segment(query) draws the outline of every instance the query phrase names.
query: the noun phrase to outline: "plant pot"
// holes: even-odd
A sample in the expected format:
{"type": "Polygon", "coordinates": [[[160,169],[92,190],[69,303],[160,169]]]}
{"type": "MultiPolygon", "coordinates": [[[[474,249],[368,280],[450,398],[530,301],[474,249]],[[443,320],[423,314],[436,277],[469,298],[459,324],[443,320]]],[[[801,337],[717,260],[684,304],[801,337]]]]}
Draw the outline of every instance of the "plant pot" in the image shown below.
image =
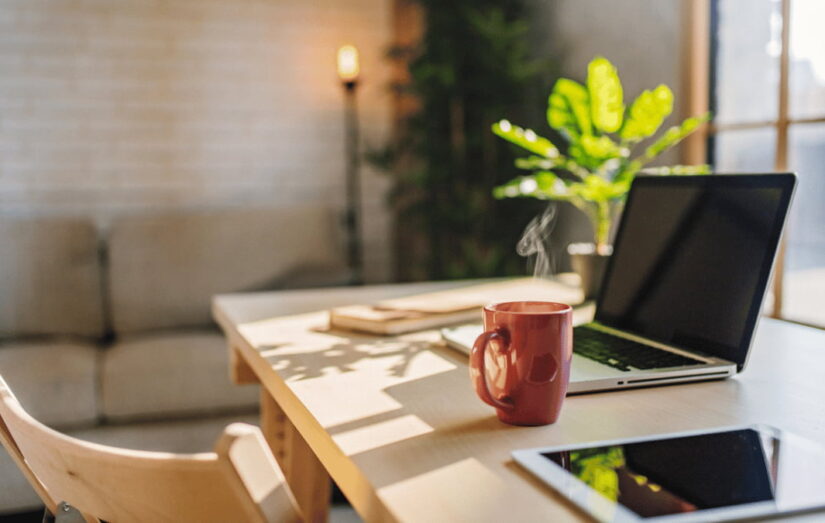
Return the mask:
{"type": "Polygon", "coordinates": [[[580,276],[581,286],[585,300],[596,299],[598,296],[602,281],[610,254],[600,254],[596,252],[595,245],[585,243],[569,244],[568,251],[571,258],[571,263],[573,270],[580,276]]]}

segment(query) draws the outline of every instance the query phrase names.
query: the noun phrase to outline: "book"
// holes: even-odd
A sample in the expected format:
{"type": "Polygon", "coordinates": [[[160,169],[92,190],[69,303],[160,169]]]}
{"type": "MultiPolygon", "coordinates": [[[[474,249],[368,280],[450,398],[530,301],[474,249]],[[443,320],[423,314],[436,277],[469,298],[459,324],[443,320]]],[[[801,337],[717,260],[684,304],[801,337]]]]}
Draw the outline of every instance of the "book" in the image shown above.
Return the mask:
{"type": "Polygon", "coordinates": [[[333,308],[329,313],[330,327],[383,335],[394,335],[421,330],[433,329],[461,323],[481,322],[483,306],[489,303],[526,300],[562,302],[572,305],[582,303],[582,293],[580,289],[556,281],[534,278],[520,278],[482,284],[382,301],[371,305],[355,305],[333,308]]]}

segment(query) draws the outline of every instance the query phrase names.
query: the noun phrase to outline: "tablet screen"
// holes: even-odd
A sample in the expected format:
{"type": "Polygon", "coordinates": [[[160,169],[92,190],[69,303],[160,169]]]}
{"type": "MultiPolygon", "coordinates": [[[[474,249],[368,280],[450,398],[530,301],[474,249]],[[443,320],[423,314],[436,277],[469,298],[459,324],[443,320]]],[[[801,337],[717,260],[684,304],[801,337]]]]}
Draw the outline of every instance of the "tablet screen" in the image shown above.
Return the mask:
{"type": "Polygon", "coordinates": [[[798,447],[792,440],[780,439],[771,431],[762,432],[748,428],[740,430],[554,452],[546,452],[541,454],[608,499],[622,505],[639,516],[646,518],[770,501],[776,510],[800,508],[825,501],[819,481],[825,461],[817,448],[798,447]]]}

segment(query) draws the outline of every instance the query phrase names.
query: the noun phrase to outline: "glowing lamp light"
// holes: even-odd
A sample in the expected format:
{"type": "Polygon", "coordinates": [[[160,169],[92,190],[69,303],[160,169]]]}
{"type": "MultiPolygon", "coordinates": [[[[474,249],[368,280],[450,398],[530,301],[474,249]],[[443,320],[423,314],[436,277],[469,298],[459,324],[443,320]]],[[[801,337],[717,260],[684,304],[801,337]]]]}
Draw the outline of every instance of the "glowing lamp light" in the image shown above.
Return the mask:
{"type": "Polygon", "coordinates": [[[345,83],[354,83],[358,78],[360,71],[358,49],[352,45],[344,45],[338,49],[337,58],[337,66],[339,78],[345,83]]]}

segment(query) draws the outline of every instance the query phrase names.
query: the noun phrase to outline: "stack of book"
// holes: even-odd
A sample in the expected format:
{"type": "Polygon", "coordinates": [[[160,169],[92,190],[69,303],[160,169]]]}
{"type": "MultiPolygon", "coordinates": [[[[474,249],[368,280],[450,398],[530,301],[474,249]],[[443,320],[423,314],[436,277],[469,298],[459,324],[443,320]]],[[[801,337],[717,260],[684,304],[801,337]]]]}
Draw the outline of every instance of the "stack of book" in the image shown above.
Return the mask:
{"type": "Polygon", "coordinates": [[[372,305],[355,305],[335,308],[330,311],[330,327],[384,335],[393,335],[420,330],[432,329],[460,323],[481,321],[481,311],[483,306],[490,303],[527,300],[560,302],[574,305],[582,302],[582,294],[580,289],[550,280],[534,278],[521,278],[477,285],[383,301],[372,305]]]}

